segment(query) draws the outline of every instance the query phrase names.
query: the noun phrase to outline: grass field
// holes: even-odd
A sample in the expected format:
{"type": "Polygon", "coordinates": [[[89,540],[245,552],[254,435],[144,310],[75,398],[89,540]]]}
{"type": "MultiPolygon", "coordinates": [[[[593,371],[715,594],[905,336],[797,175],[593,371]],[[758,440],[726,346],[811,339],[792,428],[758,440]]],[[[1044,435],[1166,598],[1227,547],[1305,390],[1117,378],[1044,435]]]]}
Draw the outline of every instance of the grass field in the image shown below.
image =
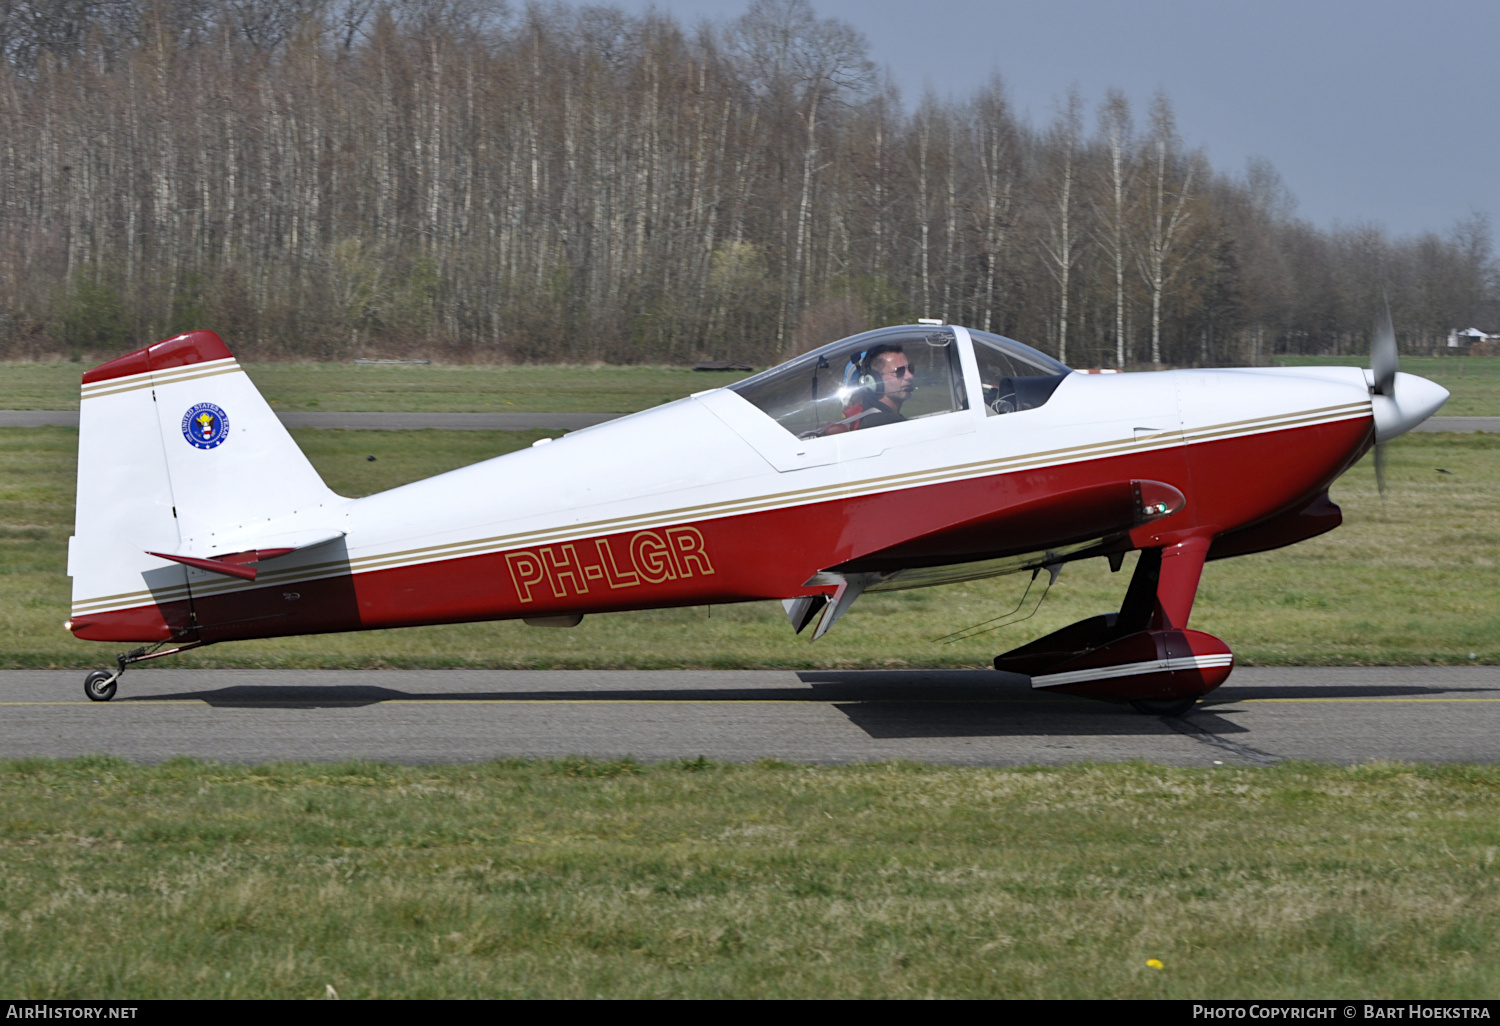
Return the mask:
{"type": "MultiPolygon", "coordinates": [[[[1492,998],[1500,982],[1500,768],[1391,766],[1184,770],[1130,764],[1018,770],[879,765],[836,767],[565,761],[414,767],[365,764],[232,767],[177,760],[151,767],[101,757],[0,763],[0,995],[31,998],[277,997],[1149,997],[1492,998]]],[[[1226,638],[1244,663],[1451,663],[1500,661],[1500,436],[1421,434],[1391,445],[1389,498],[1379,500],[1367,460],[1334,487],[1345,527],[1299,546],[1208,566],[1193,625],[1226,638]]],[[[864,598],[822,642],[793,637],[777,604],[592,616],[573,631],[476,624],[223,645],[171,660],[175,666],[476,667],[970,666],[1070,621],[1117,606],[1128,578],[1097,561],[1069,566],[1033,620],[954,646],[935,639],[1012,607],[1025,584],[1021,577],[864,598]]],[[[64,632],[77,432],[66,429],[0,429],[0,667],[103,665],[116,647],[79,642],[64,632]]],[[[335,491],[360,496],[526,446],[546,432],[297,432],[298,441],[335,491]]],[[[287,409],[484,409],[478,375],[371,378],[353,388],[291,368],[287,409]],[[409,392],[368,382],[417,380],[409,392]]],[[[662,374],[588,392],[556,367],[550,373],[531,409],[606,409],[599,396],[634,397],[619,410],[669,399],[662,374]]],[[[0,364],[0,396],[21,394],[18,387],[0,364]]],[[[684,393],[709,377],[676,370],[684,393]]]]}
{"type": "Polygon", "coordinates": [[[1500,985],[1500,768],[1466,766],[1177,770],[1136,764],[1019,770],[876,765],[845,767],[560,761],[433,767],[374,765],[229,767],[178,760],[151,767],[97,758],[0,763],[0,992],[13,998],[362,997],[702,997],[1493,998],[1500,985]]]}
{"type": "MultiPolygon", "coordinates": [[[[1332,495],[1345,508],[1345,525],[1333,533],[1287,549],[1209,564],[1203,579],[1192,625],[1227,639],[1244,664],[1412,664],[1500,662],[1500,436],[1423,434],[1404,437],[1391,445],[1389,498],[1378,499],[1368,459],[1337,484],[1332,495]]],[[[864,597],[828,636],[814,644],[792,634],[777,603],[590,616],[575,630],[530,628],[512,621],[225,644],[171,659],[173,665],[231,667],[814,667],[984,666],[993,655],[1085,616],[1117,608],[1132,567],[1111,575],[1102,559],[1069,565],[1033,619],[959,644],[938,643],[940,637],[1014,607],[1026,583],[1023,577],[864,597]]],[[[0,667],[92,667],[109,661],[116,647],[78,641],[61,629],[69,607],[69,580],[64,576],[67,538],[71,531],[77,432],[57,429],[0,429],[0,667]]],[[[333,489],[360,496],[527,445],[541,432],[395,432],[299,431],[296,438],[333,489]]]]}
{"type": "MultiPolygon", "coordinates": [[[[682,367],[434,365],[424,366],[355,366],[351,364],[299,362],[248,364],[246,370],[278,411],[490,412],[632,412],[740,379],[743,373],[695,372],[682,367]]],[[[1500,416],[1500,357],[1402,357],[1402,370],[1429,377],[1454,393],[1440,413],[1447,416],[1500,416]]],[[[82,364],[0,362],[0,409],[76,409],[82,364]]],[[[1367,357],[1276,357],[1277,365],[1367,365],[1367,357]]]]}

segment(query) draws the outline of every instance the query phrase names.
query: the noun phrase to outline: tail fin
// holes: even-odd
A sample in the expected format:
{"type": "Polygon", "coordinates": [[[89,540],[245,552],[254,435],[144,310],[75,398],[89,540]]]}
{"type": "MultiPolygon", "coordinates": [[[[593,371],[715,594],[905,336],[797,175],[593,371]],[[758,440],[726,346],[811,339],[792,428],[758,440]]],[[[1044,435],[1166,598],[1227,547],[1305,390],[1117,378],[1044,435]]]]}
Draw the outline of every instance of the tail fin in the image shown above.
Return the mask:
{"type": "Polygon", "coordinates": [[[244,538],[298,513],[341,502],[324,483],[215,332],[193,331],[121,357],[85,373],[82,386],[75,535],[70,541],[68,572],[74,579],[72,628],[77,636],[113,640],[156,640],[183,635],[191,619],[185,567],[148,553],[157,552],[210,557],[247,548],[244,538]],[[89,629],[90,621],[103,622],[102,612],[140,608],[128,629],[118,616],[114,627],[89,629]]]}

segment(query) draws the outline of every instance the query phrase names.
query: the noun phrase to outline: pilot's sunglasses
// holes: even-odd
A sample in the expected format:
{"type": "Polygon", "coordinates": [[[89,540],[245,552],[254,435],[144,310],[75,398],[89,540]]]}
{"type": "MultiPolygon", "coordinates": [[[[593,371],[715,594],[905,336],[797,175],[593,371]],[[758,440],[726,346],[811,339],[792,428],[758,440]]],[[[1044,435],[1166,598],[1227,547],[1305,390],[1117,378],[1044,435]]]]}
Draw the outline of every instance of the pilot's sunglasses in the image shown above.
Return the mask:
{"type": "Polygon", "coordinates": [[[914,378],[914,373],[912,369],[909,365],[901,365],[896,367],[890,368],[890,372],[895,375],[898,379],[911,374],[914,378]]]}

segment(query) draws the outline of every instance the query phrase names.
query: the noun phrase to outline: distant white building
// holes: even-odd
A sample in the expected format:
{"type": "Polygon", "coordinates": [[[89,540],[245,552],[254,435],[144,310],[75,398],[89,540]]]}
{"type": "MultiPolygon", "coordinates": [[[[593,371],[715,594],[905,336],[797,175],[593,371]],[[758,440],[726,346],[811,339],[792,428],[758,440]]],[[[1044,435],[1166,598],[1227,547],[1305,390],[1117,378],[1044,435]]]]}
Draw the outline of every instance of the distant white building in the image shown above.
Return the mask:
{"type": "Polygon", "coordinates": [[[1494,339],[1500,338],[1500,335],[1494,335],[1488,334],[1474,327],[1466,329],[1449,331],[1447,344],[1448,348],[1467,348],[1475,343],[1488,341],[1494,339]]]}

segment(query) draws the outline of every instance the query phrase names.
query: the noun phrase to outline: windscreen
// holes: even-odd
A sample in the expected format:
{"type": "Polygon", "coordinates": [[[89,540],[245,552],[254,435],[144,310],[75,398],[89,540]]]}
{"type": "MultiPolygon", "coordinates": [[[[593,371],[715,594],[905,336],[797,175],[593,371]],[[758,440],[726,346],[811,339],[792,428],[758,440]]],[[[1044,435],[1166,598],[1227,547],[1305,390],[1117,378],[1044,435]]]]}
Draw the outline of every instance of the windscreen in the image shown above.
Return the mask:
{"type": "Polygon", "coordinates": [[[970,329],[987,416],[994,416],[1036,408],[1045,403],[1071,370],[1065,365],[1041,352],[1009,338],[970,329]]]}

